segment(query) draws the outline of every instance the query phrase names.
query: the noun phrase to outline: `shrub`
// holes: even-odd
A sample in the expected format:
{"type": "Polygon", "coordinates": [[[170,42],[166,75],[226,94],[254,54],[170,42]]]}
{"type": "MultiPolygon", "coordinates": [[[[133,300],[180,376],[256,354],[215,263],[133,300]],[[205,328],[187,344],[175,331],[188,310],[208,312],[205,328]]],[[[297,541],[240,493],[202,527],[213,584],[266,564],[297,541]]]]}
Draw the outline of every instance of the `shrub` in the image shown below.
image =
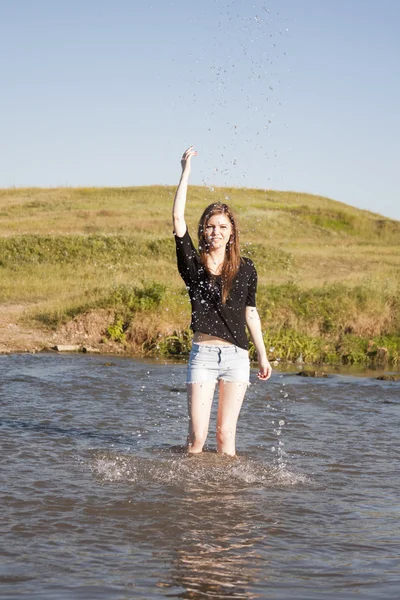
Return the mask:
{"type": "Polygon", "coordinates": [[[107,335],[112,341],[119,342],[125,345],[126,341],[126,337],[125,332],[128,326],[123,317],[118,315],[116,315],[115,319],[113,324],[108,327],[106,331],[107,335]]]}

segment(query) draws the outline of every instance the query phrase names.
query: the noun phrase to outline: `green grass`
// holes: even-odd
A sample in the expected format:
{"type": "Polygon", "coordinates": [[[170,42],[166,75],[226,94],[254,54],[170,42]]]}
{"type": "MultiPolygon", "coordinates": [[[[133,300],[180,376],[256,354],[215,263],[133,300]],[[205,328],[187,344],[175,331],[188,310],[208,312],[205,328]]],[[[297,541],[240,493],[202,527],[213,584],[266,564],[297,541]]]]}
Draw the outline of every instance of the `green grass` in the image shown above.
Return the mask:
{"type": "MultiPolygon", "coordinates": [[[[30,318],[54,329],[85,311],[108,308],[114,311],[115,319],[105,332],[105,336],[141,353],[175,355],[188,352],[191,336],[187,329],[190,318],[190,307],[184,286],[177,272],[170,214],[175,189],[166,185],[136,188],[80,188],[0,190],[0,301],[3,305],[24,304],[30,306],[30,318]]],[[[400,332],[400,223],[326,198],[304,194],[267,190],[215,189],[191,187],[188,196],[187,220],[194,239],[199,215],[208,203],[219,200],[227,201],[237,214],[241,233],[242,253],[255,261],[259,275],[258,305],[271,358],[294,361],[300,353],[309,362],[376,363],[381,360],[398,363],[400,332]]]]}

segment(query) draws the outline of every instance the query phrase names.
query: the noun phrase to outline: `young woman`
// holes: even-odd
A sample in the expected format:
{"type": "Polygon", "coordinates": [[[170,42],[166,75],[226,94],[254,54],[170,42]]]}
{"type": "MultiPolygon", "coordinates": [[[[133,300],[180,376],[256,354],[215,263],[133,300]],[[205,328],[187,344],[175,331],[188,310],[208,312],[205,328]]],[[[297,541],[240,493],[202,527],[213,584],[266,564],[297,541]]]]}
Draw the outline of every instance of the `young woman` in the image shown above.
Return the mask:
{"type": "Polygon", "coordinates": [[[185,218],[186,197],[192,157],[198,154],[191,146],[184,153],[181,161],[182,173],[175,196],[173,208],[173,223],[176,246],[178,269],[188,289],[192,308],[191,327],[194,334],[187,372],[187,387],[189,420],[188,453],[201,453],[207,437],[212,404],[216,383],[219,387],[217,423],[217,452],[235,456],[235,439],[237,422],[246,390],[249,384],[250,365],[248,354],[248,342],[245,329],[246,324],[256,348],[259,364],[258,379],[267,380],[271,375],[271,367],[267,358],[260,321],[255,304],[257,273],[251,260],[240,256],[239,234],[235,218],[226,204],[216,203],[206,207],[198,226],[199,252],[195,249],[187,229],[185,218]]]}

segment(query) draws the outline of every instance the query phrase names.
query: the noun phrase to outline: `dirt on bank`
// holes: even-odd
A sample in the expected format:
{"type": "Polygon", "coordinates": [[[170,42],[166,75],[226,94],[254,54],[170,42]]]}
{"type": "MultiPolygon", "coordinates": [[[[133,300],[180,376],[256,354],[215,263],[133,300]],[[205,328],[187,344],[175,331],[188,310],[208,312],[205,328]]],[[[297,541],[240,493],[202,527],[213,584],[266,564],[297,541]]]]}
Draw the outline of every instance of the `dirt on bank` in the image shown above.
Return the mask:
{"type": "Polygon", "coordinates": [[[60,345],[74,345],[91,351],[105,353],[124,353],[126,349],[120,344],[114,343],[105,337],[106,329],[113,322],[114,316],[113,311],[101,310],[89,312],[63,325],[56,331],[52,331],[47,328],[42,327],[27,316],[27,311],[32,309],[32,306],[22,305],[0,305],[0,354],[23,352],[37,352],[52,349],[60,345]]]}
{"type": "MultiPolygon", "coordinates": [[[[31,304],[0,305],[0,354],[33,353],[44,351],[71,351],[106,354],[116,354],[128,356],[142,356],[147,353],[145,348],[150,340],[154,340],[157,335],[165,335],[174,337],[175,332],[173,326],[169,323],[157,323],[158,329],[154,331],[154,316],[142,317],[132,324],[126,334],[126,345],[110,340],[106,329],[115,323],[116,313],[111,309],[97,309],[80,314],[67,323],[62,325],[56,331],[43,326],[31,316],[36,307],[31,304]]],[[[393,367],[383,363],[370,369],[375,375],[379,372],[385,374],[388,369],[390,373],[395,373],[395,381],[400,380],[398,376],[399,366],[393,367]]],[[[283,363],[279,359],[271,364],[275,366],[285,364],[291,368],[298,369],[297,361],[283,363]]],[[[354,366],[340,366],[344,371],[365,371],[365,366],[354,366]]],[[[340,368],[336,365],[331,365],[336,370],[340,368]]],[[[305,363],[300,369],[304,371],[305,363]]]]}

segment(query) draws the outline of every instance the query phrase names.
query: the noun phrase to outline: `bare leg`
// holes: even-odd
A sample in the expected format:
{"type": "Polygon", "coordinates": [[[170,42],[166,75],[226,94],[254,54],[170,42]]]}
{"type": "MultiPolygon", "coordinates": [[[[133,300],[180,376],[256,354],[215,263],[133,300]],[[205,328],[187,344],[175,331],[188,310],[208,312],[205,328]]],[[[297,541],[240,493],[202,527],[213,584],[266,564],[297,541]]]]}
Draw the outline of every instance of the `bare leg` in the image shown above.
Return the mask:
{"type": "Polygon", "coordinates": [[[207,437],[211,410],[215,387],[215,383],[193,383],[187,385],[188,408],[189,422],[188,440],[187,447],[189,453],[201,453],[207,437]]]}
{"type": "Polygon", "coordinates": [[[247,383],[235,382],[228,382],[221,380],[219,387],[218,414],[217,417],[217,452],[233,456],[236,454],[235,445],[236,430],[237,422],[247,387],[247,383]]]}

